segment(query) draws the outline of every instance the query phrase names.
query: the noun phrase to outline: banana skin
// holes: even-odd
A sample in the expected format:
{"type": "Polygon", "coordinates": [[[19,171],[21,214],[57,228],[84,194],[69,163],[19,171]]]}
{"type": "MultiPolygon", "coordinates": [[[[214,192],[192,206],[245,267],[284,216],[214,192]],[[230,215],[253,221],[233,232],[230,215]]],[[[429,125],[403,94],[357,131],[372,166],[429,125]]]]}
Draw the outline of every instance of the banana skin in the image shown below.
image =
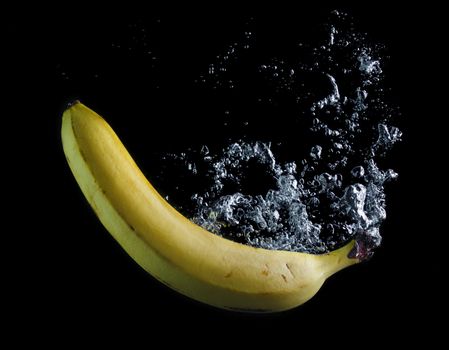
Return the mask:
{"type": "Polygon", "coordinates": [[[358,258],[351,258],[355,245],[354,241],[330,253],[320,255],[255,248],[231,241],[211,233],[190,221],[173,208],[155,189],[144,176],[116,134],[103,118],[80,102],[75,102],[64,112],[61,131],[64,152],[69,166],[84,195],[104,226],[129,255],[145,270],[166,285],[189,297],[220,308],[252,312],[275,312],[293,308],[304,303],[314,296],[327,278],[343,268],[359,262],[358,258]]]}

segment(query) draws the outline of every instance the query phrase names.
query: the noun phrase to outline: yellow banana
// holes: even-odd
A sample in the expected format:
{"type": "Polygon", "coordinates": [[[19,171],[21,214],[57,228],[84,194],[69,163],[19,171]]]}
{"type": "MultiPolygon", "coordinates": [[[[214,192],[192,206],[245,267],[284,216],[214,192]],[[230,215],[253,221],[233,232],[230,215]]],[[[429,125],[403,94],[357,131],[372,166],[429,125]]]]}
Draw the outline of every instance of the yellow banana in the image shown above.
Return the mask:
{"type": "Polygon", "coordinates": [[[141,172],[117,136],[104,119],[77,101],[64,112],[62,124],[62,143],[68,163],[82,191],[103,225],[134,260],[149,273],[168,286],[194,299],[220,308],[257,312],[272,312],[290,309],[307,301],[317,292],[327,278],[336,272],[360,260],[347,257],[354,246],[353,241],[338,250],[322,255],[260,249],[233,242],[211,233],[188,220],[163,199],[141,172]]]}

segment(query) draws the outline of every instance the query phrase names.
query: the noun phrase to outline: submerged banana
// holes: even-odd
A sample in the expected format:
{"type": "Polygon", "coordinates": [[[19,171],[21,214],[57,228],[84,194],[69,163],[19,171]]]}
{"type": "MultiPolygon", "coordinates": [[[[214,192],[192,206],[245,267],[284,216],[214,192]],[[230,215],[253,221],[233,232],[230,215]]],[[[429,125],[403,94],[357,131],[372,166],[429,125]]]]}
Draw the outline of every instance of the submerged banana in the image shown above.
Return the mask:
{"type": "Polygon", "coordinates": [[[165,201],[143,175],[111,127],[96,113],[77,101],[64,112],[62,126],[62,142],[67,161],[83,193],[104,226],[134,260],[149,273],[168,286],[192,298],[214,306],[228,309],[259,312],[271,312],[289,309],[301,304],[313,297],[327,278],[336,272],[360,260],[347,257],[354,246],[354,242],[327,254],[318,255],[256,248],[233,242],[211,233],[191,222],[165,201]]]}

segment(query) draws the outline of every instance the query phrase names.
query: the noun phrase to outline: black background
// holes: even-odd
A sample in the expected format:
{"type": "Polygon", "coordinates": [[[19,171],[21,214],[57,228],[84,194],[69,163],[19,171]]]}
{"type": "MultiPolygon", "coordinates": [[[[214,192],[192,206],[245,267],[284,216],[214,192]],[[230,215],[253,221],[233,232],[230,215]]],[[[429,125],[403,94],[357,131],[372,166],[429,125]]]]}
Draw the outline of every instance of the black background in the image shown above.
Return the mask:
{"type": "MultiPolygon", "coordinates": [[[[218,340],[242,335],[252,342],[270,336],[281,341],[310,338],[318,343],[343,339],[346,345],[370,343],[387,335],[398,341],[419,338],[434,340],[439,331],[438,315],[443,312],[444,273],[442,263],[445,252],[438,197],[443,195],[442,142],[440,83],[444,64],[442,32],[437,8],[408,6],[397,9],[379,4],[370,6],[343,7],[373,40],[385,43],[391,58],[386,69],[392,97],[402,109],[404,140],[394,151],[392,161],[401,178],[387,188],[388,218],[382,228],[384,242],[371,261],[347,269],[330,278],[316,296],[306,304],[288,312],[271,315],[248,315],[217,310],[181,296],[155,281],[136,265],[119,247],[101,225],[82,196],[65,162],[59,135],[61,114],[68,102],[77,98],[107,118],[144,170],[151,175],[151,153],[155,150],[175,150],[193,139],[200,144],[209,140],[200,138],[225,139],[228,131],[219,127],[222,121],[209,121],[207,134],[195,126],[204,125],[201,113],[196,119],[195,102],[186,83],[206,70],[208,63],[241,33],[248,18],[254,17],[257,30],[281,50],[292,40],[324,19],[332,7],[322,6],[245,11],[235,8],[181,10],[172,12],[138,11],[132,15],[121,13],[94,15],[86,7],[58,13],[51,9],[45,17],[13,12],[6,19],[6,111],[2,141],[8,144],[4,158],[10,165],[5,175],[18,185],[6,215],[15,225],[4,246],[10,297],[6,304],[12,308],[10,323],[16,330],[33,325],[73,338],[89,332],[96,333],[101,324],[121,332],[125,329],[141,330],[139,338],[156,338],[163,329],[180,331],[190,328],[189,337],[203,341],[204,332],[218,340]],[[138,48],[128,54],[110,49],[117,40],[126,47],[131,23],[144,26],[159,59],[152,68],[151,58],[141,53],[148,47],[138,48]],[[69,80],[61,79],[63,71],[69,75],[69,80]]],[[[46,339],[46,331],[39,334],[46,339]]]]}

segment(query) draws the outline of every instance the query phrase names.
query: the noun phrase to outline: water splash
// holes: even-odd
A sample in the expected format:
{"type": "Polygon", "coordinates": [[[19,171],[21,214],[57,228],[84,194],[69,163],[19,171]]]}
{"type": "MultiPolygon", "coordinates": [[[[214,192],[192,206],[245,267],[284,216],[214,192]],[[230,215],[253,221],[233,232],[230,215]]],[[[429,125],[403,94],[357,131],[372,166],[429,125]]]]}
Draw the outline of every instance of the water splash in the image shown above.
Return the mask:
{"type": "MultiPolygon", "coordinates": [[[[357,250],[354,254],[361,258],[367,258],[381,242],[380,226],[386,217],[384,184],[399,175],[391,169],[381,170],[376,162],[403,136],[399,128],[390,124],[391,116],[396,112],[384,100],[382,59],[380,46],[370,44],[365,35],[347,27],[347,16],[333,11],[331,23],[326,25],[328,36],[316,45],[301,43],[297,45],[312,59],[302,61],[299,55],[295,63],[276,56],[257,66],[258,78],[269,81],[276,93],[294,96],[298,117],[311,135],[312,142],[307,153],[286,161],[280,161],[275,149],[269,141],[236,140],[221,150],[214,152],[206,145],[181,157],[190,172],[197,176],[200,168],[210,181],[190,196],[190,216],[192,221],[212,232],[245,244],[269,249],[321,253],[334,249],[352,238],[357,238],[357,250]],[[311,76],[323,82],[319,89],[311,91],[303,79],[311,76]],[[265,185],[254,190],[254,183],[265,185]]],[[[218,59],[217,63],[210,64],[200,81],[214,88],[221,87],[234,88],[237,79],[231,79],[230,71],[244,50],[251,48],[247,39],[243,44],[233,43],[218,59]]],[[[274,93],[267,101],[271,102],[277,98],[274,93]]],[[[252,38],[253,33],[246,32],[246,39],[252,38]]],[[[258,103],[264,98],[257,97],[258,103]]]]}

